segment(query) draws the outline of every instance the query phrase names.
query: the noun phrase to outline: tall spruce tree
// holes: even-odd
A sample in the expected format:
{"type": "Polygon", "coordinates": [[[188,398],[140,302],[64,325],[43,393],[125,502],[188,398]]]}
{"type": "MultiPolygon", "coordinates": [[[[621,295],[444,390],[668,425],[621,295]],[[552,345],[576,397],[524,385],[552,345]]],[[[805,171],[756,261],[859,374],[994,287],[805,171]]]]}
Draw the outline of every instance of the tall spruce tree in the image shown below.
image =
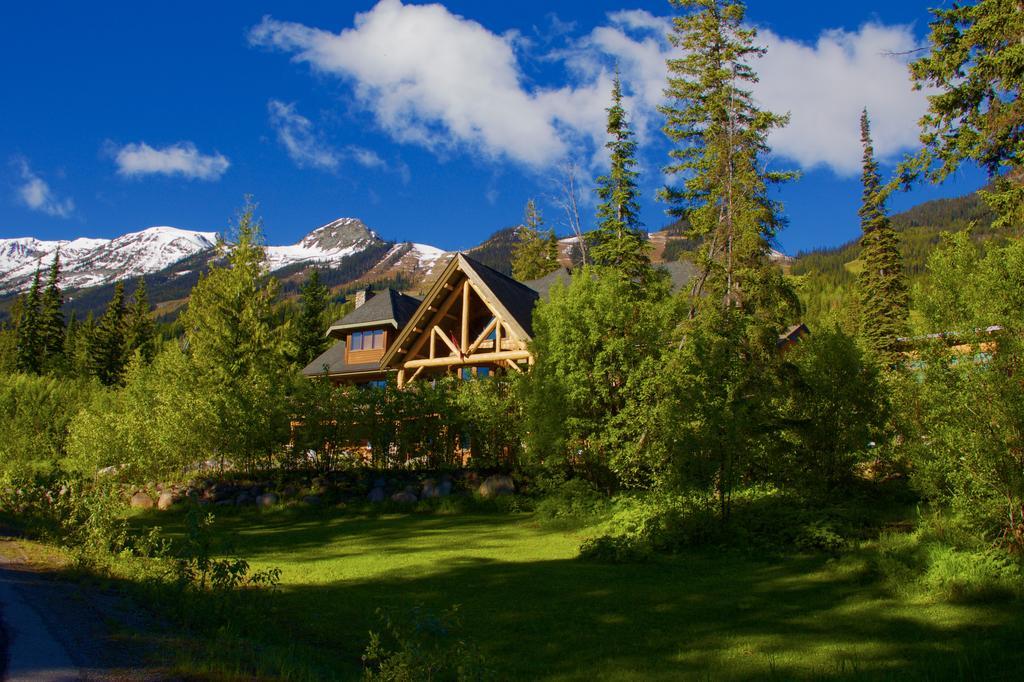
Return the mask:
{"type": "Polygon", "coordinates": [[[860,240],[862,269],[858,277],[858,290],[860,301],[860,332],[869,347],[884,359],[891,359],[895,352],[898,338],[906,332],[909,305],[897,235],[887,215],[885,208],[886,193],[883,187],[873,149],[868,112],[864,108],[860,121],[863,150],[862,205],[859,211],[862,233],[860,240]]]}
{"type": "Polygon", "coordinates": [[[41,276],[40,269],[37,267],[32,283],[28,292],[20,297],[19,313],[15,322],[16,326],[17,352],[17,367],[20,371],[30,373],[40,373],[44,352],[41,342],[40,318],[41,314],[41,297],[40,290],[41,276]]]}
{"type": "Polygon", "coordinates": [[[41,298],[39,317],[39,345],[42,353],[41,364],[42,368],[47,371],[61,371],[63,367],[65,332],[65,321],[63,311],[63,297],[60,287],[60,256],[58,250],[55,254],[49,270],[47,284],[41,298]]]}
{"type": "Polygon", "coordinates": [[[607,108],[607,132],[610,138],[605,147],[610,151],[610,169],[608,174],[598,178],[596,191],[601,201],[598,207],[598,228],[587,237],[590,243],[589,253],[594,264],[615,267],[631,280],[645,280],[650,270],[649,246],[642,232],[639,211],[636,162],[636,145],[622,101],[623,97],[620,78],[617,72],[613,82],[611,107],[607,108]]]}
{"type": "Polygon", "coordinates": [[[524,223],[516,232],[517,241],[513,248],[511,261],[513,277],[521,281],[527,281],[540,278],[558,268],[558,243],[553,228],[542,233],[543,218],[533,199],[529,199],[525,208],[524,223]]]}
{"type": "Polygon", "coordinates": [[[1024,8],[1018,0],[979,0],[953,3],[947,8],[933,9],[928,52],[909,66],[916,89],[928,89],[928,110],[920,121],[922,151],[900,166],[900,176],[906,185],[922,174],[933,182],[941,182],[966,161],[974,161],[986,169],[993,181],[991,187],[979,192],[997,215],[996,226],[1021,226],[1024,222],[1024,108],[1020,93],[1024,85],[1024,60],[1020,57],[1024,36],[1024,8]]]}
{"type": "Polygon", "coordinates": [[[717,503],[723,524],[730,516],[732,490],[744,471],[774,446],[780,421],[777,404],[782,381],[776,343],[782,327],[792,321],[795,296],[779,269],[768,261],[769,242],[783,223],[778,204],[769,197],[768,187],[792,177],[791,173],[764,171],[768,133],[786,123],[786,118],[758,108],[748,88],[758,79],[749,62],[765,52],[753,42],[757,32],[744,26],[745,9],[742,3],[717,0],[673,0],[684,13],[674,19],[670,41],[683,55],[668,60],[667,103],[659,109],[666,116],[665,133],[675,143],[665,173],[684,179],[660,192],[673,216],[685,219],[690,235],[701,243],[697,260],[699,271],[690,291],[688,321],[681,326],[678,358],[663,375],[666,388],[658,402],[677,405],[670,438],[672,473],[679,484],[705,490],[708,504],[717,503]]]}
{"type": "Polygon", "coordinates": [[[130,360],[137,351],[141,356],[142,360],[148,364],[152,361],[156,353],[155,326],[150,308],[145,279],[140,277],[133,294],[131,303],[126,312],[125,325],[125,350],[126,358],[130,360]]]}
{"type": "Polygon", "coordinates": [[[114,292],[89,341],[89,374],[96,377],[106,385],[114,385],[121,382],[127,362],[125,351],[125,322],[126,312],[123,280],[115,284],[114,292]]]}
{"type": "Polygon", "coordinates": [[[254,217],[254,206],[248,202],[239,218],[230,250],[223,242],[219,248],[226,253],[226,264],[212,266],[193,288],[187,311],[182,315],[189,363],[194,374],[193,418],[201,422],[206,442],[213,455],[241,466],[252,468],[260,457],[267,456],[287,432],[288,422],[283,399],[287,363],[284,354],[283,326],[277,324],[274,303],[278,290],[278,280],[267,276],[260,224],[254,217]]]}
{"type": "Polygon", "coordinates": [[[299,313],[295,323],[293,343],[295,348],[295,360],[301,366],[306,366],[325,350],[327,341],[325,334],[325,315],[330,291],[321,282],[319,272],[315,268],[300,288],[299,313]]]}
{"type": "Polygon", "coordinates": [[[688,224],[688,236],[701,242],[697,260],[700,274],[693,280],[690,317],[705,305],[744,306],[760,293],[753,291],[764,283],[769,243],[784,223],[779,205],[769,197],[769,186],[794,178],[792,172],[764,171],[763,158],[769,150],[767,140],[770,131],[785,126],[789,117],[759,109],[748,87],[759,79],[748,62],[763,55],[766,49],[754,45],[755,29],[744,27],[745,5],[721,0],[671,0],[686,13],[674,18],[670,41],[684,56],[668,59],[667,103],[658,108],[667,119],[663,130],[674,144],[665,174],[683,178],[678,185],[665,187],[659,196],[669,204],[668,214],[688,224]]]}

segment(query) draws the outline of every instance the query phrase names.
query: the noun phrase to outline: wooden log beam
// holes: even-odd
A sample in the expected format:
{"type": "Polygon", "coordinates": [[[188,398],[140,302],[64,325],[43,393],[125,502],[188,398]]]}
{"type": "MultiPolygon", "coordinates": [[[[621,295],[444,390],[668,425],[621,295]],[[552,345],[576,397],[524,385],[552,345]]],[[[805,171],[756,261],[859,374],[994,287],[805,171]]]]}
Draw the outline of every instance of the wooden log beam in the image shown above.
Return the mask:
{"type": "Polygon", "coordinates": [[[435,326],[432,331],[432,335],[440,338],[451,350],[453,355],[457,357],[462,355],[460,349],[447,337],[439,326],[435,326]]]}
{"type": "Polygon", "coordinates": [[[405,369],[399,369],[397,373],[397,388],[402,389],[405,384],[405,369]]]}
{"type": "Polygon", "coordinates": [[[523,369],[518,365],[518,363],[512,360],[505,360],[505,364],[512,369],[521,374],[523,373],[523,369]]]}
{"type": "Polygon", "coordinates": [[[414,369],[420,367],[452,367],[478,364],[497,363],[507,360],[533,360],[530,352],[526,350],[509,351],[477,354],[472,356],[416,359],[403,362],[403,369],[414,369]]]}
{"type": "MultiPolygon", "coordinates": [[[[458,298],[460,294],[460,289],[448,286],[451,291],[436,313],[435,313],[427,327],[431,328],[437,325],[440,320],[442,319],[458,298]]],[[[427,336],[421,335],[413,344],[405,355],[410,355],[414,357],[428,340],[427,336]]]]}
{"type": "Polygon", "coordinates": [[[497,316],[491,320],[491,321],[478,336],[470,346],[468,350],[468,354],[471,354],[476,351],[479,347],[487,338],[491,331],[493,331],[499,323],[497,316]]]}
{"type": "Polygon", "coordinates": [[[469,326],[470,304],[471,285],[468,278],[464,281],[463,288],[461,331],[461,350],[464,354],[469,352],[469,326]]]}

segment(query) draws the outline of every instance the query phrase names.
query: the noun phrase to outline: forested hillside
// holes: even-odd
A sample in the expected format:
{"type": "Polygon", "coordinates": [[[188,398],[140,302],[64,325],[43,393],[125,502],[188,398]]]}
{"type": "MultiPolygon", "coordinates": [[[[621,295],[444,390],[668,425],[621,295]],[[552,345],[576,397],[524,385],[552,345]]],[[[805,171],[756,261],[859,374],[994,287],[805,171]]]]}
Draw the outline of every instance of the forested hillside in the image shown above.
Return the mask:
{"type": "MultiPolygon", "coordinates": [[[[918,281],[924,272],[927,259],[941,241],[943,232],[958,232],[969,229],[972,236],[978,242],[1000,240],[1013,231],[992,228],[993,213],[976,193],[961,197],[928,201],[891,217],[892,224],[900,235],[900,247],[907,277],[911,286],[918,281]]],[[[856,308],[854,297],[854,286],[860,267],[860,248],[857,239],[837,247],[803,252],[797,255],[792,266],[792,274],[802,277],[801,298],[805,307],[805,320],[812,328],[837,322],[845,326],[851,325],[856,308]]]]}

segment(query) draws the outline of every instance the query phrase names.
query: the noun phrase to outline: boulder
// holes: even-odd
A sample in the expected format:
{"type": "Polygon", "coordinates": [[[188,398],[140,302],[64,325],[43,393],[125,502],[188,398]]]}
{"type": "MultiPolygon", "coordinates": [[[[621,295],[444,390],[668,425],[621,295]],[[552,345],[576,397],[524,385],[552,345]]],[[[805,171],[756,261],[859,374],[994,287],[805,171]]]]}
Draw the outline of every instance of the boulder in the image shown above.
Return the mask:
{"type": "Polygon", "coordinates": [[[278,503],[278,498],[276,494],[268,492],[259,496],[257,499],[257,505],[263,508],[272,507],[278,503]]]}
{"type": "Polygon", "coordinates": [[[163,491],[160,495],[157,502],[157,508],[162,511],[170,508],[175,502],[174,496],[170,491],[163,491]]]}
{"type": "Polygon", "coordinates": [[[480,496],[486,498],[490,498],[505,494],[510,494],[515,492],[515,486],[510,476],[504,475],[492,475],[483,481],[477,491],[480,496]]]}
{"type": "Polygon", "coordinates": [[[416,503],[418,500],[416,494],[408,490],[404,490],[396,493],[391,496],[392,501],[403,504],[409,504],[416,503]]]}
{"type": "Polygon", "coordinates": [[[383,502],[386,498],[386,493],[383,487],[374,487],[368,494],[367,498],[370,502],[377,503],[383,502]]]}
{"type": "Polygon", "coordinates": [[[130,501],[130,505],[132,508],[148,510],[154,508],[154,502],[152,498],[147,492],[139,491],[132,495],[130,501]]]}
{"type": "Polygon", "coordinates": [[[420,497],[424,499],[438,497],[438,487],[437,482],[433,479],[427,479],[423,481],[421,490],[420,497]]]}

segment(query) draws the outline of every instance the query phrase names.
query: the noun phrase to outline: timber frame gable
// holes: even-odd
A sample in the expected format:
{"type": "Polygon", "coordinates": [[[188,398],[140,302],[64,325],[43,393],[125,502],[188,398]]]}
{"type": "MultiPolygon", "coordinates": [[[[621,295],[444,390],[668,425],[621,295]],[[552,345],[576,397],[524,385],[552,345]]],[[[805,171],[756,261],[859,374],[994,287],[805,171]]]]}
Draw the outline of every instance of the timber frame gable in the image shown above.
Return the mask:
{"type": "Polygon", "coordinates": [[[524,371],[523,365],[532,366],[534,359],[528,345],[532,339],[532,310],[539,296],[535,290],[460,253],[452,258],[438,277],[407,324],[402,328],[381,359],[381,367],[397,370],[397,384],[399,388],[421,377],[434,377],[458,371],[486,372],[501,371],[524,371]]]}

